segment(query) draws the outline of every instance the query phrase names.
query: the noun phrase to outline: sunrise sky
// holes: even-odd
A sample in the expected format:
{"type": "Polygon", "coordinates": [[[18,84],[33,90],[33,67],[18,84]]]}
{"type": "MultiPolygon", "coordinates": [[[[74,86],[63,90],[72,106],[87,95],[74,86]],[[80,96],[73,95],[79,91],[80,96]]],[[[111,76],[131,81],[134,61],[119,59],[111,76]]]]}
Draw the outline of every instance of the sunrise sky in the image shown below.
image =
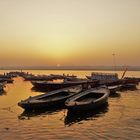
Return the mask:
{"type": "Polygon", "coordinates": [[[113,65],[113,58],[112,54],[115,53],[116,65],[140,65],[140,0],[0,0],[0,66],[9,65],[72,65],[76,66],[93,65],[113,65]]]}

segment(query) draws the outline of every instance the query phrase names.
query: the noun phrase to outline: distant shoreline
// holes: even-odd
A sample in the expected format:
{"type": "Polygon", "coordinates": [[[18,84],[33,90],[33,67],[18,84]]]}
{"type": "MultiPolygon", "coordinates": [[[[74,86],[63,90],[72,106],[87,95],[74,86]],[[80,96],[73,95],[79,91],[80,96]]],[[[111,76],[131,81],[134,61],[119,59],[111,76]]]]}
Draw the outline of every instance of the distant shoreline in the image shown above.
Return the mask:
{"type": "MultiPolygon", "coordinates": [[[[58,71],[58,70],[61,71],[115,71],[113,70],[108,70],[98,69],[100,70],[96,69],[97,70],[93,69],[89,70],[90,69],[22,69],[23,71],[26,70],[36,70],[37,71],[42,70],[51,71],[49,70],[58,71]]],[[[1,70],[13,70],[11,71],[15,70],[16,71],[21,69],[0,69],[1,70]]],[[[126,70],[129,71],[140,71],[140,70],[126,70]]],[[[125,71],[123,70],[115,70],[118,71],[125,71]]]]}
{"type": "Polygon", "coordinates": [[[2,66],[4,67],[0,67],[0,70],[68,70],[81,71],[85,71],[83,70],[90,71],[124,71],[127,67],[127,71],[140,71],[140,66],[117,66],[116,65],[115,70],[113,66],[2,66]]]}

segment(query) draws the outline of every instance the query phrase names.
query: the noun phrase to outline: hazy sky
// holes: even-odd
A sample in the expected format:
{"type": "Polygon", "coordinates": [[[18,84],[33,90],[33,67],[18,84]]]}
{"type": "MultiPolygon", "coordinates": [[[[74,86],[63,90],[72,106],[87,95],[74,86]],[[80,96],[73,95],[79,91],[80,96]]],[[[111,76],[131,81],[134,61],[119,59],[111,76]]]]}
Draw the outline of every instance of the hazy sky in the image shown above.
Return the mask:
{"type": "Polygon", "coordinates": [[[113,58],[112,54],[115,53],[116,55],[116,65],[140,65],[140,0],[0,0],[0,65],[113,65],[113,58]]]}

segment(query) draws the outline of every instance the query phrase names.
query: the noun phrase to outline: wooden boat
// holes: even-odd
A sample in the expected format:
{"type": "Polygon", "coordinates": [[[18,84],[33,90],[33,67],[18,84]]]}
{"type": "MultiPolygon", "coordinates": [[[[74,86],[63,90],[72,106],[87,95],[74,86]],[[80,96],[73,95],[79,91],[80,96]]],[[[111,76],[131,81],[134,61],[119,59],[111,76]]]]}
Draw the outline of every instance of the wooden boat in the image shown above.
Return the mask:
{"type": "Polygon", "coordinates": [[[6,74],[0,74],[0,78],[10,78],[8,79],[12,78],[10,75],[6,74]]]}
{"type": "Polygon", "coordinates": [[[71,78],[75,78],[78,76],[72,75],[63,75],[65,74],[61,75],[57,74],[43,75],[35,75],[27,73],[22,76],[26,81],[50,81],[60,79],[71,78]]]}
{"type": "Polygon", "coordinates": [[[137,84],[135,83],[126,83],[122,85],[121,90],[128,90],[131,89],[129,90],[133,89],[137,89],[137,84]]]}
{"type": "Polygon", "coordinates": [[[72,75],[66,74],[68,75],[62,74],[64,75],[54,74],[50,74],[50,76],[51,76],[55,79],[64,79],[71,78],[69,79],[77,78],[77,76],[76,75],[72,75]]]}
{"type": "Polygon", "coordinates": [[[115,85],[113,86],[107,86],[110,91],[110,95],[114,94],[121,89],[122,85],[115,85]]]}
{"type": "Polygon", "coordinates": [[[95,80],[99,80],[99,84],[102,85],[109,83],[115,82],[119,80],[118,75],[117,73],[105,73],[93,72],[92,71],[91,76],[86,76],[87,78],[93,80],[94,81],[95,80]]]}
{"type": "Polygon", "coordinates": [[[134,82],[132,83],[136,82],[134,83],[139,84],[140,80],[140,78],[134,77],[125,77],[124,79],[128,80],[130,82],[134,82]]]}
{"type": "Polygon", "coordinates": [[[111,92],[112,94],[115,90],[115,87],[112,86],[122,85],[121,89],[129,89],[133,88],[133,89],[137,87],[135,86],[139,84],[139,78],[124,77],[127,70],[128,69],[126,69],[123,74],[120,80],[118,77],[118,74],[116,73],[105,73],[93,72],[92,71],[91,76],[87,76],[87,78],[93,80],[91,81],[98,80],[99,80],[99,85],[105,85],[109,87],[110,87],[111,92]]]}
{"type": "Polygon", "coordinates": [[[50,75],[35,75],[31,74],[27,74],[22,76],[23,77],[25,81],[33,81],[31,80],[36,81],[49,81],[53,80],[54,77],[50,75]]]}
{"type": "Polygon", "coordinates": [[[97,88],[92,88],[88,90],[82,92],[66,100],[65,104],[68,109],[74,111],[81,111],[94,109],[99,107],[103,105],[107,102],[109,94],[110,94],[110,92],[107,87],[99,87],[97,88]]]}
{"type": "Polygon", "coordinates": [[[98,85],[102,85],[111,86],[121,85],[123,83],[123,79],[119,79],[118,76],[118,74],[116,73],[105,73],[93,72],[92,71],[91,76],[86,76],[88,80],[89,79],[93,81],[97,80],[96,81],[98,80],[98,85]]]}
{"type": "Polygon", "coordinates": [[[0,92],[3,92],[4,90],[5,85],[2,83],[0,83],[0,92]]]}
{"type": "Polygon", "coordinates": [[[13,77],[8,73],[3,73],[5,74],[0,74],[0,82],[2,82],[13,83],[14,80],[12,79],[13,77]]]}
{"type": "Polygon", "coordinates": [[[124,78],[122,82],[122,85],[121,90],[127,90],[132,89],[136,89],[138,84],[139,84],[139,83],[138,79],[128,78],[124,78]]]}
{"type": "Polygon", "coordinates": [[[15,81],[13,79],[7,78],[0,78],[0,83],[4,82],[9,83],[13,83],[15,81]]]}
{"type": "Polygon", "coordinates": [[[60,106],[64,105],[64,103],[66,100],[67,99],[75,94],[80,92],[82,91],[82,87],[80,86],[73,86],[75,87],[71,87],[57,90],[50,92],[40,95],[34,97],[30,97],[27,99],[18,103],[19,106],[27,110],[32,110],[45,109],[49,109],[53,107],[60,106]]]}
{"type": "Polygon", "coordinates": [[[89,85],[95,86],[96,84],[96,82],[92,81],[65,81],[57,83],[44,81],[33,81],[31,82],[34,87],[34,88],[39,89],[41,89],[46,90],[44,89],[49,90],[54,90],[63,88],[68,87],[79,85],[82,85],[84,89],[85,88],[88,88],[89,85]]]}

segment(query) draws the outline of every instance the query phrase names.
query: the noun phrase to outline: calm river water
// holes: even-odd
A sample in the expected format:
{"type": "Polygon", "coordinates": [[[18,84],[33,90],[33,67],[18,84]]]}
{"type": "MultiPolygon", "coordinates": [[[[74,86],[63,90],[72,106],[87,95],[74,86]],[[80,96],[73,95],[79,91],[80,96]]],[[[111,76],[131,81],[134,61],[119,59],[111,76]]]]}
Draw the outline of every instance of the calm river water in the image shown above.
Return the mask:
{"type": "MultiPolygon", "coordinates": [[[[58,139],[75,140],[84,139],[98,140],[96,139],[103,140],[139,140],[140,138],[140,85],[137,87],[138,89],[134,91],[129,91],[131,90],[120,92],[113,97],[110,97],[108,102],[108,106],[107,106],[100,110],[96,110],[83,114],[76,115],[69,113],[66,109],[62,109],[49,111],[29,113],[25,113],[24,110],[17,106],[17,103],[21,100],[26,99],[27,97],[36,95],[42,93],[36,92],[31,90],[32,86],[30,82],[26,81],[19,77],[14,79],[14,84],[8,84],[5,89],[5,93],[0,95],[0,140],[31,140],[29,139],[37,140],[58,139]]],[[[85,77],[85,75],[90,75],[91,71],[46,71],[31,70],[27,72],[35,74],[51,74],[49,73],[57,74],[74,74],[80,77],[85,77]]],[[[140,71],[130,71],[126,73],[126,76],[135,76],[140,77],[140,71]]],[[[0,73],[9,72],[7,71],[1,70],[0,73]]],[[[122,72],[117,72],[121,78],[122,72]]]]}

